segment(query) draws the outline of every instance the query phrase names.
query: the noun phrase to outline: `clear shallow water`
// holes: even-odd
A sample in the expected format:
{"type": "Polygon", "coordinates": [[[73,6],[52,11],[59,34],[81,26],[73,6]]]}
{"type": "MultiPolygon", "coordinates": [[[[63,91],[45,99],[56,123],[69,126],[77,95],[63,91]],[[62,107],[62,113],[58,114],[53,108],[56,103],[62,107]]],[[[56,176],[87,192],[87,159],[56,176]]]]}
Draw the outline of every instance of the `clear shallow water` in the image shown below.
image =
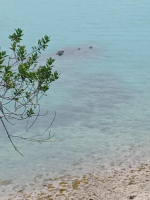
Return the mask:
{"type": "MultiPolygon", "coordinates": [[[[14,151],[2,127],[0,129],[1,138],[0,143],[0,180],[8,180],[12,179],[14,184],[23,183],[30,180],[38,174],[51,177],[59,176],[64,174],[83,173],[97,169],[102,165],[108,165],[113,162],[118,163],[122,162],[126,163],[149,161],[150,123],[150,81],[149,77],[150,71],[150,41],[149,37],[150,27],[149,28],[150,16],[149,12],[150,4],[148,1],[117,1],[113,2],[109,1],[77,1],[36,1],[36,3],[29,1],[2,1],[0,9],[0,22],[1,26],[0,37],[0,45],[2,50],[8,50],[9,42],[8,35],[13,33],[14,29],[19,27],[24,30],[24,41],[30,50],[29,46],[34,46],[37,40],[45,34],[51,35],[51,40],[50,45],[43,57],[39,60],[42,64],[49,55],[55,58],[55,69],[61,73],[60,79],[52,84],[48,96],[41,101],[43,114],[47,109],[49,113],[45,118],[41,118],[30,132],[30,134],[41,133],[52,119],[55,111],[58,113],[56,119],[50,131],[55,134],[56,142],[49,144],[33,144],[19,140],[14,140],[20,150],[24,155],[24,159],[14,151]],[[65,49],[65,53],[61,58],[55,55],[57,50],[65,49]],[[93,49],[87,48],[92,45],[93,49]],[[81,50],[77,51],[80,46],[81,50]]],[[[25,125],[21,123],[9,128],[12,133],[22,134],[25,125]]]]}

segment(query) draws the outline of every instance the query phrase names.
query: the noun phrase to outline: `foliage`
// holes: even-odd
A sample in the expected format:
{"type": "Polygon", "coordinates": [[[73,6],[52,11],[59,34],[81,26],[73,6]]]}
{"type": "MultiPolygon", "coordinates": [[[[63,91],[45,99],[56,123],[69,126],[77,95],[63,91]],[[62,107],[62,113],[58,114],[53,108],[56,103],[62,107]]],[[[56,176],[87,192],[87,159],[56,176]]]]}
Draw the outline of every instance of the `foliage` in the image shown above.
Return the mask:
{"type": "MultiPolygon", "coordinates": [[[[28,54],[25,46],[20,44],[23,34],[23,30],[19,29],[15,29],[15,33],[14,33],[8,37],[12,41],[10,49],[14,52],[12,56],[8,56],[5,51],[0,51],[0,111],[1,111],[0,115],[0,119],[14,148],[20,153],[15,146],[11,138],[15,137],[9,134],[9,133],[4,122],[6,120],[11,123],[10,121],[11,119],[22,120],[29,118],[33,116],[38,117],[39,113],[36,116],[35,111],[36,107],[40,107],[39,101],[48,90],[51,83],[59,78],[58,71],[52,72],[52,70],[54,61],[51,57],[47,59],[46,64],[38,66],[38,59],[40,54],[42,50],[44,51],[48,45],[50,38],[46,34],[42,39],[38,40],[38,45],[33,47],[32,48],[32,52],[28,54]],[[8,64],[3,64],[6,63],[6,58],[8,58],[8,64]],[[8,108],[11,107],[12,109],[8,108]]],[[[36,141],[41,142],[44,140],[35,140],[28,138],[17,136],[15,136],[24,139],[31,141],[36,141]]]]}

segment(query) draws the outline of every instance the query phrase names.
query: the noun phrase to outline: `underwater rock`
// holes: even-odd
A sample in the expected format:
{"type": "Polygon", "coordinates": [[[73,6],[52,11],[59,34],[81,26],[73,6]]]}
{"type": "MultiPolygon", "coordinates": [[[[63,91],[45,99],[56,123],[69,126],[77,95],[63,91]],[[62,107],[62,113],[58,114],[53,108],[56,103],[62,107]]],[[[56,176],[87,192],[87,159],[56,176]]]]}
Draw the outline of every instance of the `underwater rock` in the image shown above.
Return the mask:
{"type": "Polygon", "coordinates": [[[60,56],[64,54],[64,51],[59,51],[55,54],[60,56]]]}
{"type": "Polygon", "coordinates": [[[90,46],[89,49],[92,49],[92,46],[90,46]]]}
{"type": "Polygon", "coordinates": [[[2,182],[1,180],[1,185],[7,185],[12,184],[12,180],[3,180],[2,182]]]}

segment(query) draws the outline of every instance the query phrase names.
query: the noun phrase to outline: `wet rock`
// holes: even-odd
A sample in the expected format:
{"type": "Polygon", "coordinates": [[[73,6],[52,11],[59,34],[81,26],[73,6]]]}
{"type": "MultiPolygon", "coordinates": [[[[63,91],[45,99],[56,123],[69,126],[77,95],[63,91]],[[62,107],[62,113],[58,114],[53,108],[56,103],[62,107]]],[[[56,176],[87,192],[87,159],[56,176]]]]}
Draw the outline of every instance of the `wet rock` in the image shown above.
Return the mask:
{"type": "Polygon", "coordinates": [[[129,199],[133,199],[139,194],[136,192],[134,192],[130,194],[129,199]]]}
{"type": "Polygon", "coordinates": [[[55,54],[60,56],[64,54],[64,51],[59,51],[55,54]]]}

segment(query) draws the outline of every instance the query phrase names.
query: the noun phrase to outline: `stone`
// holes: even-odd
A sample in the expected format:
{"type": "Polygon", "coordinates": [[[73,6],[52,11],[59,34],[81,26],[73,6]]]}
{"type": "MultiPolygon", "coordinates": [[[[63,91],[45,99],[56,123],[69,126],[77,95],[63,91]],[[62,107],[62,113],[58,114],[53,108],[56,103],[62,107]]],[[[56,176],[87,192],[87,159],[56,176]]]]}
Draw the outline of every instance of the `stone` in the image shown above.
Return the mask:
{"type": "Polygon", "coordinates": [[[92,46],[90,46],[89,49],[92,49],[92,46]]]}
{"type": "Polygon", "coordinates": [[[139,194],[137,192],[133,192],[132,194],[131,192],[129,199],[133,199],[139,194]]]}
{"type": "Polygon", "coordinates": [[[64,54],[64,51],[59,51],[55,54],[60,56],[64,54]]]}

